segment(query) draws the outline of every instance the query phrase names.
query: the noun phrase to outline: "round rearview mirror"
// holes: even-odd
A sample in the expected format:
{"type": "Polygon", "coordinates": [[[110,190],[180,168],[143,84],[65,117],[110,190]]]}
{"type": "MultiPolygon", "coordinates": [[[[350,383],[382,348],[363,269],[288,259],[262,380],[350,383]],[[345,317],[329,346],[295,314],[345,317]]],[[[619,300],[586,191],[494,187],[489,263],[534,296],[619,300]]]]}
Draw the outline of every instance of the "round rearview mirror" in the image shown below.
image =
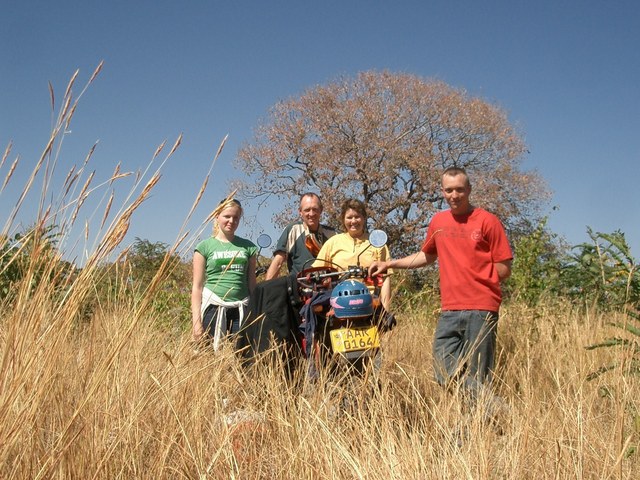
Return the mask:
{"type": "Polygon", "coordinates": [[[382,247],[387,244],[388,237],[386,233],[382,230],[377,229],[370,231],[369,238],[370,243],[373,247],[378,248],[382,247]]]}
{"type": "Polygon", "coordinates": [[[257,243],[260,248],[266,248],[270,246],[272,241],[271,237],[267,234],[260,234],[257,239],[257,243]]]}

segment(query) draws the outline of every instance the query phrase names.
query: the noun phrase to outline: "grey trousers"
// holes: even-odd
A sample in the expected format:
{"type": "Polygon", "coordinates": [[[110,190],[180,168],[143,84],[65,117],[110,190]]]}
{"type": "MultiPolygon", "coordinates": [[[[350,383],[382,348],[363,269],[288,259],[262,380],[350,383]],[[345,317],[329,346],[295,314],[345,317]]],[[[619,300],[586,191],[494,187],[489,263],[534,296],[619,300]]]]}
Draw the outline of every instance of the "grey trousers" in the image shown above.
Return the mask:
{"type": "Polygon", "coordinates": [[[460,311],[442,311],[436,327],[433,345],[434,368],[436,380],[442,385],[447,385],[453,381],[463,381],[462,387],[473,396],[478,395],[483,386],[490,383],[495,356],[498,315],[497,312],[474,310],[462,310],[460,311]]]}

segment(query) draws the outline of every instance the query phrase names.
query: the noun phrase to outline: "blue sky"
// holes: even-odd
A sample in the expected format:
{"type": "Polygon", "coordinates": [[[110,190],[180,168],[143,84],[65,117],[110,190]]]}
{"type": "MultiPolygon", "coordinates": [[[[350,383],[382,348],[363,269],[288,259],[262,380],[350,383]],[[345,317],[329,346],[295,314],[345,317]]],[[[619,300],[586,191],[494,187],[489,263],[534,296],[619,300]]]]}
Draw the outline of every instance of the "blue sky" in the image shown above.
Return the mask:
{"type": "MultiPolygon", "coordinates": [[[[84,84],[102,59],[105,67],[81,102],[63,146],[60,173],[81,162],[93,143],[100,141],[90,166],[96,170],[96,183],[109,177],[118,161],[124,170],[144,170],[157,146],[166,139],[171,145],[182,132],[184,143],[163,169],[164,175],[152,198],[136,213],[128,236],[173,243],[222,139],[228,134],[228,141],[214,169],[212,182],[193,220],[199,224],[226,193],[229,179],[241,175],[233,169],[233,159],[241,143],[251,140],[255,126],[274,103],[345,74],[385,69],[439,79],[503,107],[520,131],[530,149],[523,166],[540,171],[554,195],[549,205],[550,228],[573,244],[587,241],[586,225],[598,231],[624,230],[636,258],[640,258],[640,232],[637,194],[640,171],[640,2],[630,1],[332,1],[56,1],[0,1],[0,41],[0,150],[13,141],[12,160],[19,154],[22,163],[0,198],[0,220],[5,220],[48,137],[51,119],[47,82],[51,82],[59,100],[72,73],[79,68],[78,85],[84,84]]],[[[268,221],[277,204],[256,211],[256,206],[246,205],[250,215],[258,216],[239,233],[254,239],[262,230],[276,237],[279,232],[268,221]]],[[[28,225],[30,209],[25,208],[19,220],[28,225]]]]}

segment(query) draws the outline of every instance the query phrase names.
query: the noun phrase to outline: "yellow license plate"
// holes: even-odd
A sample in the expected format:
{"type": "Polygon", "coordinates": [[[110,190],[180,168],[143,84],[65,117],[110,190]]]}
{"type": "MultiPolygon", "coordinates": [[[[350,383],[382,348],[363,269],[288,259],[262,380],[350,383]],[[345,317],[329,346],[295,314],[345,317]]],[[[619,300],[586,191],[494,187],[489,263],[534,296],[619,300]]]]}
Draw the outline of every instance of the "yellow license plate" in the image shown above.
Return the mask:
{"type": "Polygon", "coordinates": [[[378,334],[378,330],[376,326],[358,329],[354,328],[347,328],[332,330],[330,333],[331,342],[334,353],[345,353],[366,350],[379,347],[380,345],[378,334]]]}

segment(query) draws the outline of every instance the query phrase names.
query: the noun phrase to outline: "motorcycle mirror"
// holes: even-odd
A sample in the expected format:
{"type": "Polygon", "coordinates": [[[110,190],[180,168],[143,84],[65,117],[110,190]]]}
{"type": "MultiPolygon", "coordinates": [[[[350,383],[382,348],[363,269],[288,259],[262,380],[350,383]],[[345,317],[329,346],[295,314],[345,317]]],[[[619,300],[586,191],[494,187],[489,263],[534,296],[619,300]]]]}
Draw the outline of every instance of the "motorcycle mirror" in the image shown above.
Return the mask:
{"type": "Polygon", "coordinates": [[[259,235],[257,239],[257,243],[260,248],[266,248],[270,246],[272,242],[272,241],[271,237],[267,234],[262,233],[264,234],[259,235]]]}
{"type": "Polygon", "coordinates": [[[369,241],[372,246],[376,248],[380,248],[386,245],[388,238],[387,234],[383,230],[375,229],[370,232],[369,237],[369,241]]]}

